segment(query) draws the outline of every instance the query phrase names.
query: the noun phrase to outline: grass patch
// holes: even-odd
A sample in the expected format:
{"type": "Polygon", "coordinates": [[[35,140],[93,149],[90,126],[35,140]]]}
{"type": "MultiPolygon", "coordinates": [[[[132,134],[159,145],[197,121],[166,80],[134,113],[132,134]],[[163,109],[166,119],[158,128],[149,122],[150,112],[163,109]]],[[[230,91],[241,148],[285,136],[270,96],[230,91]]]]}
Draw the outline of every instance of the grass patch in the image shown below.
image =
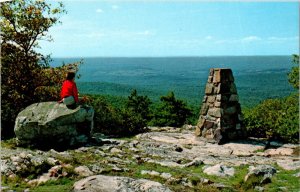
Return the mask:
{"type": "Polygon", "coordinates": [[[38,186],[30,189],[30,191],[35,192],[46,192],[55,191],[64,192],[71,191],[72,187],[75,182],[76,181],[69,178],[62,178],[55,181],[54,180],[50,181],[49,181],[38,186]]]}
{"type": "Polygon", "coordinates": [[[224,185],[233,187],[239,189],[241,188],[241,184],[243,183],[244,178],[248,171],[248,166],[242,165],[237,167],[233,167],[235,168],[235,172],[234,176],[230,177],[221,177],[213,175],[208,175],[204,173],[203,174],[203,169],[204,165],[202,165],[200,166],[195,168],[193,167],[187,169],[191,171],[190,172],[200,177],[209,179],[210,180],[216,183],[223,183],[224,185]]]}
{"type": "Polygon", "coordinates": [[[276,167],[277,171],[277,173],[272,177],[272,181],[271,183],[266,185],[266,191],[275,192],[281,191],[298,192],[300,189],[300,183],[299,178],[293,175],[299,172],[300,172],[300,169],[291,171],[284,170],[280,168],[276,167]]]}
{"type": "Polygon", "coordinates": [[[256,153],[263,152],[266,150],[262,149],[258,149],[252,152],[256,153]]]}
{"type": "Polygon", "coordinates": [[[12,149],[16,149],[17,147],[17,142],[16,138],[12,138],[7,140],[2,140],[1,143],[1,147],[3,148],[12,149]]]}

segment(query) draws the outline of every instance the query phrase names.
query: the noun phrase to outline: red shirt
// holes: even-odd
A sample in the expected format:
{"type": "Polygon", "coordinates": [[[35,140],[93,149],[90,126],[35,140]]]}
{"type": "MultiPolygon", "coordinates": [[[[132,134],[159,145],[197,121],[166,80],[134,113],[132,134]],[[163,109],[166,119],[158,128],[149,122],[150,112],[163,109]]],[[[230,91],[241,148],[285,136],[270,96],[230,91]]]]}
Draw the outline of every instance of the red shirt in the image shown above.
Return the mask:
{"type": "Polygon", "coordinates": [[[76,104],[78,101],[78,92],[77,87],[75,82],[70,80],[65,80],[63,83],[61,92],[60,96],[61,94],[61,99],[62,99],[69,96],[73,96],[75,100],[76,104]]]}

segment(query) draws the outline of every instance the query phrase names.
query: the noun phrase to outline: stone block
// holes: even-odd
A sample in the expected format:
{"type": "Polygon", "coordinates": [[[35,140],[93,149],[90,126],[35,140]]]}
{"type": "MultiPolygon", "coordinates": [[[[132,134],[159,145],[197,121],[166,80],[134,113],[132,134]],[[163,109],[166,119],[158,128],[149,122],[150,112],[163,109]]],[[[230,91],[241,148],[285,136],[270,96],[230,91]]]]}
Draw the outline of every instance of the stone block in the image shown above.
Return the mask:
{"type": "Polygon", "coordinates": [[[221,69],[220,73],[221,77],[221,82],[224,83],[233,82],[234,80],[233,75],[231,69],[221,69]]]}
{"type": "Polygon", "coordinates": [[[216,101],[220,102],[221,100],[221,94],[218,94],[216,97],[216,101]]]}
{"type": "Polygon", "coordinates": [[[221,81],[221,69],[215,69],[214,72],[213,79],[213,83],[220,83],[221,81]]]}
{"type": "Polygon", "coordinates": [[[214,103],[214,106],[220,108],[221,106],[221,102],[217,101],[214,103]]]}
{"type": "Polygon", "coordinates": [[[207,95],[213,94],[213,90],[214,88],[213,84],[209,83],[206,84],[205,94],[209,94],[207,95]]]}
{"type": "Polygon", "coordinates": [[[201,131],[200,127],[196,126],[195,136],[196,135],[197,136],[201,136],[201,131]]]}
{"type": "Polygon", "coordinates": [[[237,111],[236,106],[230,106],[232,107],[228,107],[224,110],[225,114],[227,114],[231,115],[236,113],[237,111]]]}
{"type": "Polygon", "coordinates": [[[209,75],[212,76],[214,75],[214,69],[212,68],[211,67],[209,75]]]}
{"type": "Polygon", "coordinates": [[[230,95],[226,94],[222,94],[221,101],[223,103],[227,103],[229,101],[230,95]]]}
{"type": "Polygon", "coordinates": [[[232,140],[237,139],[237,132],[229,129],[227,132],[227,136],[229,140],[232,140]]]}
{"type": "Polygon", "coordinates": [[[215,101],[215,99],[216,97],[212,95],[213,96],[208,96],[207,101],[209,103],[214,103],[215,101]]]}
{"type": "Polygon", "coordinates": [[[223,115],[223,109],[219,108],[211,108],[209,109],[208,110],[208,115],[210,116],[219,118],[220,117],[223,115]]]}
{"type": "Polygon", "coordinates": [[[236,94],[232,94],[229,99],[229,101],[234,102],[238,102],[239,100],[238,95],[236,94]]]}
{"type": "Polygon", "coordinates": [[[201,115],[198,121],[197,126],[197,127],[202,128],[204,124],[205,120],[201,115]]]}
{"type": "Polygon", "coordinates": [[[217,141],[217,143],[221,143],[220,142],[222,138],[221,128],[217,128],[214,132],[213,136],[215,141],[217,141]]]}
{"type": "Polygon", "coordinates": [[[200,130],[201,134],[201,136],[205,137],[206,135],[207,129],[205,128],[203,128],[201,132],[200,130]]]}
{"type": "Polygon", "coordinates": [[[209,76],[208,79],[209,80],[206,82],[211,83],[213,82],[213,76],[209,76]]]}
{"type": "Polygon", "coordinates": [[[209,139],[213,139],[214,138],[214,134],[213,129],[207,129],[207,130],[205,134],[205,138],[209,139]]]}
{"type": "Polygon", "coordinates": [[[205,95],[202,101],[204,104],[206,102],[207,98],[207,96],[205,95]]]}
{"type": "Polygon", "coordinates": [[[231,88],[230,85],[229,85],[225,83],[220,83],[220,92],[219,90],[218,94],[231,94],[230,89],[231,88]]]}
{"type": "Polygon", "coordinates": [[[217,120],[217,118],[212,116],[207,115],[205,118],[207,119],[205,120],[212,121],[213,121],[213,122],[217,120]]]}
{"type": "Polygon", "coordinates": [[[232,82],[230,86],[230,93],[234,94],[238,94],[237,93],[236,85],[232,82]]]}
{"type": "Polygon", "coordinates": [[[204,124],[204,127],[208,129],[211,128],[213,128],[214,124],[214,122],[208,121],[206,120],[204,124]]]}
{"type": "Polygon", "coordinates": [[[200,114],[202,115],[206,115],[209,107],[206,103],[204,103],[201,108],[200,114]]]}
{"type": "Polygon", "coordinates": [[[216,87],[215,88],[214,94],[215,93],[216,94],[220,94],[221,90],[221,83],[218,83],[216,87]]]}

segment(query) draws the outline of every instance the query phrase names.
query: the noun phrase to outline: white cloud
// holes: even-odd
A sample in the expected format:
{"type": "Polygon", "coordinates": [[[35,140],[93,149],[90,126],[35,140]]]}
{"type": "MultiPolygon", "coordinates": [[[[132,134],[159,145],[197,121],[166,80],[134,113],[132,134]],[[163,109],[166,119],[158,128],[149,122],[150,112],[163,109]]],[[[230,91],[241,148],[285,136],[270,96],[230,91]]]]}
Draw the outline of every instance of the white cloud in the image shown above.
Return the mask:
{"type": "Polygon", "coordinates": [[[257,36],[247,36],[249,37],[245,37],[240,40],[243,42],[251,42],[263,40],[259,37],[257,36]]]}
{"type": "Polygon", "coordinates": [[[205,40],[212,40],[214,38],[211,36],[207,36],[206,35],[205,40]]]}
{"type": "Polygon", "coordinates": [[[113,5],[110,7],[114,10],[120,9],[119,8],[119,6],[117,5],[113,5]]]}
{"type": "Polygon", "coordinates": [[[299,36],[291,37],[279,37],[271,36],[273,37],[267,37],[269,38],[266,40],[271,41],[273,42],[274,41],[288,41],[295,40],[299,40],[299,36]]]}
{"type": "Polygon", "coordinates": [[[104,11],[101,9],[97,9],[96,12],[98,13],[102,13],[104,11]]]}
{"type": "Polygon", "coordinates": [[[144,30],[146,31],[136,32],[136,35],[142,35],[146,36],[155,35],[155,32],[154,32],[148,30],[144,30]]]}

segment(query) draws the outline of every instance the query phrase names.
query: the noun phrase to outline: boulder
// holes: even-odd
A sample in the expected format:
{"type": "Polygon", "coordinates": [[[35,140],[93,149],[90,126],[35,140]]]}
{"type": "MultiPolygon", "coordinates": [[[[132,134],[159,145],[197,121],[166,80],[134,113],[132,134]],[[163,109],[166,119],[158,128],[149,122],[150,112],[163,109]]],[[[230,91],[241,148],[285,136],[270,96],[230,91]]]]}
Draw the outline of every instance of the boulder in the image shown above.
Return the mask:
{"type": "Polygon", "coordinates": [[[221,164],[217,164],[217,165],[205,167],[203,171],[205,173],[209,175],[215,175],[221,177],[233,176],[235,172],[234,168],[226,166],[221,164]]]}
{"type": "Polygon", "coordinates": [[[244,181],[247,183],[264,184],[270,183],[271,181],[272,176],[276,173],[276,169],[273,167],[269,165],[258,165],[257,167],[251,166],[249,167],[249,171],[247,175],[245,176],[244,181]]]}
{"type": "Polygon", "coordinates": [[[73,192],[91,192],[95,191],[108,192],[115,192],[119,191],[130,192],[132,191],[147,192],[153,191],[158,192],[171,192],[171,190],[167,187],[157,182],[152,181],[144,179],[134,179],[126,177],[125,177],[97,175],[95,176],[91,176],[84,179],[78,181],[74,183],[73,188],[73,192]]]}
{"type": "Polygon", "coordinates": [[[93,119],[94,111],[92,107],[85,107],[79,106],[75,109],[71,109],[67,108],[64,104],[56,102],[44,102],[40,103],[36,103],[29,106],[19,113],[16,119],[14,129],[17,139],[20,144],[28,144],[35,145],[40,147],[45,146],[53,147],[58,146],[70,146],[86,142],[91,130],[93,123],[93,119]]]}
{"type": "Polygon", "coordinates": [[[78,174],[80,176],[85,177],[93,175],[93,172],[91,171],[90,170],[87,166],[78,166],[80,167],[76,167],[74,170],[74,172],[78,174]]]}

